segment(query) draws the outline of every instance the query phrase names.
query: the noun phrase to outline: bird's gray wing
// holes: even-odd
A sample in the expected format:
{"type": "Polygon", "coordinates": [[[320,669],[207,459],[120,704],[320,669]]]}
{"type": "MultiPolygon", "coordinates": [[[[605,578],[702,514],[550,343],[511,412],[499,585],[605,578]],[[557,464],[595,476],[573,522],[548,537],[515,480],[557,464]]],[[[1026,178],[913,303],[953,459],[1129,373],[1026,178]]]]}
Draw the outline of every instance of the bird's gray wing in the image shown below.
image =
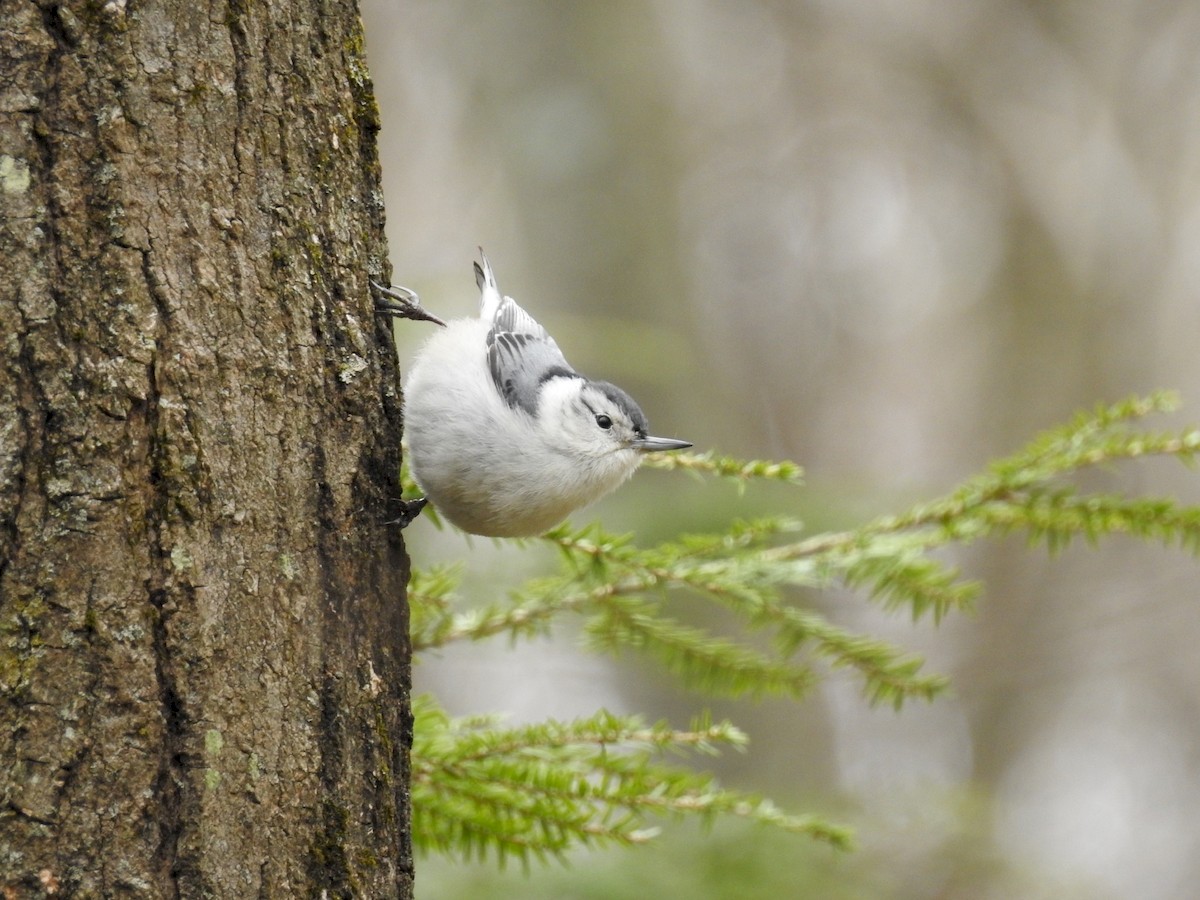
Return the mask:
{"type": "Polygon", "coordinates": [[[541,386],[547,379],[559,375],[572,376],[576,374],[567,362],[556,343],[543,327],[509,297],[504,297],[495,317],[487,338],[488,365],[496,388],[510,407],[520,408],[535,416],[537,412],[538,394],[541,386]]]}

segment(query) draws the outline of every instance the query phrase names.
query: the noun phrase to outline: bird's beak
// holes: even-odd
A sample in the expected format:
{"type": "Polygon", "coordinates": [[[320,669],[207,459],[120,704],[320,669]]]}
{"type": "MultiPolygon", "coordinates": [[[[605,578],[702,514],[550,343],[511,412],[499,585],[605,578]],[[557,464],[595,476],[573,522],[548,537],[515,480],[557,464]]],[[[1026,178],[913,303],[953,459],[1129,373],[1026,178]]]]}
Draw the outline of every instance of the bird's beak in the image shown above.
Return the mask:
{"type": "Polygon", "coordinates": [[[646,437],[632,442],[630,447],[643,453],[684,449],[692,446],[691,442],[675,439],[656,437],[646,437]]]}

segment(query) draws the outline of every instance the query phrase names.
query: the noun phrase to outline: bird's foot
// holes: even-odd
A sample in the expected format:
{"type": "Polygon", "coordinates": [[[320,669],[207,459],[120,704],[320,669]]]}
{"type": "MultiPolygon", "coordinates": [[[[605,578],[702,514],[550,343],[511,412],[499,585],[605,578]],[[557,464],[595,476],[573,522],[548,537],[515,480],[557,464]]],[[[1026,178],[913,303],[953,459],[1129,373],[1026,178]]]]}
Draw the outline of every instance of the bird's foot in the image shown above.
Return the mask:
{"type": "Polygon", "coordinates": [[[386,287],[372,280],[369,285],[378,293],[375,302],[375,310],[381,314],[422,321],[429,321],[444,327],[446,323],[440,318],[424,309],[420,304],[420,298],[416,292],[400,286],[386,287]]]}
{"type": "Polygon", "coordinates": [[[398,525],[402,530],[412,523],[420,514],[429,501],[426,497],[421,497],[408,500],[397,500],[399,515],[395,518],[383,523],[385,525],[398,525]]]}

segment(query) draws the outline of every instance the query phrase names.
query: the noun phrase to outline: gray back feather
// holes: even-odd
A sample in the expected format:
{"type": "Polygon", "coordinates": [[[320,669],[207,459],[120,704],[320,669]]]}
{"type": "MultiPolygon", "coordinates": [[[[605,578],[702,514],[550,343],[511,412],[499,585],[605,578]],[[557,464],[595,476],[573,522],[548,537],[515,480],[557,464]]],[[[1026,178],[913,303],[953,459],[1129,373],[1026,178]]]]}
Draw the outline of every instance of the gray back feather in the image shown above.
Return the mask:
{"type": "Polygon", "coordinates": [[[503,297],[494,317],[486,342],[489,370],[498,391],[509,406],[522,409],[532,415],[536,415],[540,388],[547,379],[558,376],[579,377],[570,366],[555,342],[542,326],[510,297],[503,297]]]}

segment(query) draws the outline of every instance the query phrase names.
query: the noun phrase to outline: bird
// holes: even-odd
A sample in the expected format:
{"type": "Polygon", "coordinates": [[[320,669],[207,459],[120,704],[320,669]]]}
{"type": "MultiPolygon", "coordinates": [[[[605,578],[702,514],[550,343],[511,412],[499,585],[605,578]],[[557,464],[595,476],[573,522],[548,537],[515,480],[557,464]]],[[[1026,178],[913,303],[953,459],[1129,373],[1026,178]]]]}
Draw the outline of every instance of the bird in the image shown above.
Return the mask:
{"type": "MultiPolygon", "coordinates": [[[[542,534],[578,509],[611,492],[630,478],[647,454],[691,447],[688,441],[650,436],[645,414],[631,396],[616,385],[581,375],[568,363],[553,337],[511,297],[501,295],[491,264],[480,247],[480,260],[473,265],[481,300],[478,318],[454,318],[433,334],[415,354],[404,388],[404,430],[412,477],[441,516],[468,533],[496,537],[528,537],[542,534]]],[[[391,315],[429,319],[412,291],[371,284],[384,296],[376,308],[391,315]]]]}

